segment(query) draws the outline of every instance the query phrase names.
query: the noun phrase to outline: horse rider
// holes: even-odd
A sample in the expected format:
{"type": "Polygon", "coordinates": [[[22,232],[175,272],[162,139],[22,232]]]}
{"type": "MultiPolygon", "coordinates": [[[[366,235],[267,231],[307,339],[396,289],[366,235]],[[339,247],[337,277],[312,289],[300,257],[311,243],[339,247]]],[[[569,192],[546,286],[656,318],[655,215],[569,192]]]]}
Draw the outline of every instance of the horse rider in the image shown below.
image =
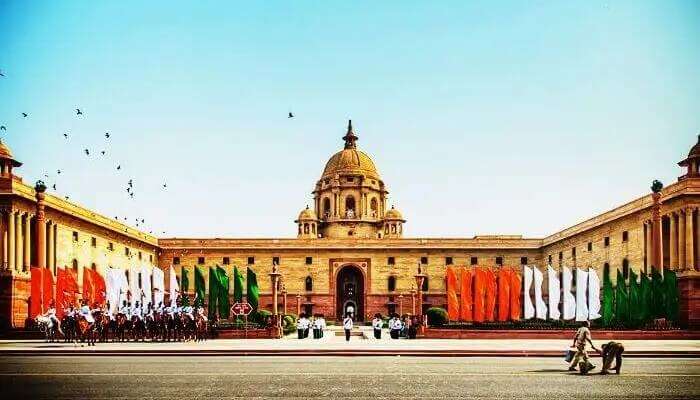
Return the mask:
{"type": "Polygon", "coordinates": [[[120,308],[118,313],[124,315],[128,321],[129,319],[130,321],[131,309],[131,305],[125,300],[124,300],[121,308],[120,308]]]}
{"type": "Polygon", "coordinates": [[[132,318],[132,320],[135,316],[139,321],[143,319],[143,314],[142,316],[143,311],[140,305],[139,301],[136,301],[134,306],[131,311],[132,318]]]}
{"type": "Polygon", "coordinates": [[[61,324],[59,319],[57,318],[56,314],[55,301],[52,299],[49,304],[49,306],[47,310],[42,316],[47,317],[50,321],[52,323],[57,327],[57,331],[62,335],[65,336],[61,328],[61,324]]]}
{"type": "Polygon", "coordinates": [[[191,320],[194,320],[194,314],[193,316],[194,310],[194,309],[192,306],[188,305],[187,306],[181,308],[181,313],[188,316],[191,320]]]}
{"type": "Polygon", "coordinates": [[[208,320],[208,319],[205,312],[204,307],[200,305],[197,310],[197,315],[201,316],[206,323],[208,320]]]}
{"type": "Polygon", "coordinates": [[[79,312],[82,317],[89,323],[89,327],[93,326],[95,322],[92,312],[86,300],[82,300],[82,305],[79,312]]]}
{"type": "Polygon", "coordinates": [[[162,316],[164,313],[164,307],[163,302],[159,302],[159,303],[156,309],[156,312],[162,316]]]}

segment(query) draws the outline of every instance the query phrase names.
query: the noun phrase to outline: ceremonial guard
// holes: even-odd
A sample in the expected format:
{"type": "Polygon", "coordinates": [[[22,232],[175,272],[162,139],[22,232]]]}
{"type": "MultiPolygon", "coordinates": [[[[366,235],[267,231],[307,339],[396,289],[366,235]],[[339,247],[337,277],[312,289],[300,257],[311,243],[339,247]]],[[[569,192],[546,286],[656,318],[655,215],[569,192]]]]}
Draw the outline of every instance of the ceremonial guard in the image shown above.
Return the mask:
{"type": "Polygon", "coordinates": [[[306,333],[308,329],[309,322],[305,315],[306,314],[301,314],[300,318],[297,321],[297,325],[298,339],[304,339],[307,335],[306,333]]]}
{"type": "Polygon", "coordinates": [[[343,326],[345,334],[346,340],[347,341],[351,340],[350,339],[351,331],[353,328],[353,321],[351,317],[351,312],[347,312],[345,317],[343,321],[343,326]]]}
{"type": "Polygon", "coordinates": [[[57,318],[55,305],[55,301],[52,299],[49,304],[47,311],[42,315],[48,318],[51,323],[56,325],[57,329],[57,330],[61,335],[65,336],[61,328],[60,320],[57,318]]]}
{"type": "Polygon", "coordinates": [[[390,330],[390,337],[393,339],[399,339],[399,336],[402,329],[403,325],[400,319],[395,315],[394,315],[391,321],[389,326],[390,330]]]}
{"type": "Polygon", "coordinates": [[[323,327],[323,321],[321,317],[317,316],[314,320],[313,325],[313,335],[314,339],[319,339],[322,337],[323,327]]]}
{"type": "Polygon", "coordinates": [[[383,324],[383,320],[381,319],[381,315],[377,313],[372,321],[373,330],[375,339],[381,339],[382,328],[383,324]]]}

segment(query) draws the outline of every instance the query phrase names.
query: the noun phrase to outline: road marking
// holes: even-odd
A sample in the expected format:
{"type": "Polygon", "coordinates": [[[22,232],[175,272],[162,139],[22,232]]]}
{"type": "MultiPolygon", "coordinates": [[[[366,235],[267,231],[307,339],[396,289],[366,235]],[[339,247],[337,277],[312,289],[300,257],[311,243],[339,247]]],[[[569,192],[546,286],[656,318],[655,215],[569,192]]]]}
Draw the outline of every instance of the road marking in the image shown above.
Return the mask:
{"type": "MultiPolygon", "coordinates": [[[[122,377],[124,376],[153,377],[166,377],[171,376],[175,377],[200,376],[238,376],[243,377],[266,376],[354,376],[365,377],[387,376],[391,377],[396,376],[436,376],[440,377],[451,376],[472,376],[476,377],[485,376],[551,376],[557,374],[556,372],[525,372],[503,373],[455,373],[451,371],[447,371],[443,373],[387,373],[383,372],[373,373],[356,373],[300,372],[290,373],[282,372],[278,373],[272,372],[267,373],[223,372],[202,372],[180,373],[50,373],[0,373],[0,376],[16,377],[27,376],[108,376],[122,377]]],[[[620,376],[627,377],[700,377],[700,374],[682,374],[664,373],[660,374],[642,373],[625,373],[620,376]]],[[[571,374],[566,371],[562,371],[559,375],[574,375],[578,376],[578,374],[571,374]]],[[[599,375],[595,373],[593,375],[599,375]]]]}

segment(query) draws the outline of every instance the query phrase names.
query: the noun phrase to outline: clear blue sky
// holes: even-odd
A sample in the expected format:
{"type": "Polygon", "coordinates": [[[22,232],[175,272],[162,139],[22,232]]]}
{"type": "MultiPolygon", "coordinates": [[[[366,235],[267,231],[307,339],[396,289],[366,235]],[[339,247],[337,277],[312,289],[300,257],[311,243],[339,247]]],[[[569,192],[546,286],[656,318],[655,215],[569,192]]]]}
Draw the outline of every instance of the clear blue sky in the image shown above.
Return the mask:
{"type": "Polygon", "coordinates": [[[8,128],[0,134],[25,165],[18,171],[29,183],[43,177],[71,200],[112,217],[146,218],[146,228],[162,236],[291,237],[297,232],[292,220],[311,199],[311,190],[329,156],[341,148],[347,118],[353,118],[360,144],[374,159],[390,191],[390,201],[405,214],[407,236],[467,236],[497,233],[541,237],[647,193],[652,178],[671,184],[682,172],[677,165],[700,134],[700,1],[413,2],[408,1],[182,2],[170,1],[56,2],[0,0],[0,122],[8,128]],[[128,178],[133,178],[136,196],[132,201],[125,191],[128,178]]]}

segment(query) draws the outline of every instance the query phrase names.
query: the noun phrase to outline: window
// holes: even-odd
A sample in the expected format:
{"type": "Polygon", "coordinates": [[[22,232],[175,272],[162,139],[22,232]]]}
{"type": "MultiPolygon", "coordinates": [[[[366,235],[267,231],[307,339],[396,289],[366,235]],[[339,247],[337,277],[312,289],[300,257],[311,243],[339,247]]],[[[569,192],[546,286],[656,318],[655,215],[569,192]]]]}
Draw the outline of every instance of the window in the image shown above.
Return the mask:
{"type": "Polygon", "coordinates": [[[173,257],[173,265],[179,265],[180,263],[180,257],[173,257]]]}
{"type": "Polygon", "coordinates": [[[78,242],[79,238],[79,235],[77,231],[73,231],[72,234],[72,239],[74,242],[78,242]]]}
{"type": "Polygon", "coordinates": [[[520,261],[521,265],[527,265],[528,263],[528,257],[521,257],[520,261]]]}
{"type": "Polygon", "coordinates": [[[387,264],[390,265],[395,265],[395,257],[388,257],[387,264]]]}
{"type": "Polygon", "coordinates": [[[453,265],[453,257],[446,257],[445,260],[445,264],[448,265],[453,265]]]}
{"type": "Polygon", "coordinates": [[[496,257],[496,265],[501,266],[503,265],[503,257],[496,257]]]}
{"type": "Polygon", "coordinates": [[[254,265],[255,263],[255,259],[256,258],[248,256],[250,257],[247,257],[247,264],[250,265],[254,265]]]}
{"type": "Polygon", "coordinates": [[[609,247],[610,243],[610,238],[606,236],[605,238],[604,236],[604,245],[605,247],[609,247]]]}
{"type": "Polygon", "coordinates": [[[279,265],[280,263],[280,257],[276,256],[277,257],[273,257],[272,260],[273,265],[279,265]]]}
{"type": "Polygon", "coordinates": [[[622,241],[624,242],[628,242],[628,231],[623,231],[622,234],[622,241]]]}
{"type": "Polygon", "coordinates": [[[153,255],[149,254],[149,262],[152,263],[153,261],[153,255]]]}
{"type": "Polygon", "coordinates": [[[563,252],[559,252],[558,256],[560,261],[563,260],[563,252]]]}
{"type": "Polygon", "coordinates": [[[627,259],[623,259],[622,264],[622,269],[623,275],[625,279],[628,279],[629,275],[629,262],[627,259]]]}
{"type": "Polygon", "coordinates": [[[552,255],[550,255],[552,254],[548,255],[548,263],[551,264],[552,264],[552,255]]]}
{"type": "Polygon", "coordinates": [[[109,242],[107,247],[109,251],[113,251],[114,249],[114,244],[111,242],[109,242]]]}
{"type": "Polygon", "coordinates": [[[198,264],[202,265],[205,264],[205,257],[198,257],[198,264]]]}
{"type": "Polygon", "coordinates": [[[387,287],[388,291],[392,292],[396,290],[396,277],[394,276],[389,276],[388,278],[387,287]]]}
{"type": "Polygon", "coordinates": [[[420,259],[420,263],[426,265],[424,264],[428,264],[428,257],[421,257],[420,259]]]}
{"type": "Polygon", "coordinates": [[[96,237],[92,237],[91,240],[91,245],[94,249],[97,245],[97,241],[96,237]]]}
{"type": "Polygon", "coordinates": [[[77,259],[73,259],[72,262],[72,268],[77,274],[78,268],[78,263],[77,259]]]}
{"type": "Polygon", "coordinates": [[[324,198],[323,205],[323,210],[322,217],[325,218],[330,217],[331,213],[331,203],[329,198],[324,198]]]}
{"type": "Polygon", "coordinates": [[[476,257],[471,257],[470,260],[470,264],[473,265],[477,265],[478,263],[478,258],[476,257]]]}
{"type": "Polygon", "coordinates": [[[576,247],[573,247],[572,250],[572,258],[574,258],[575,260],[576,256],[576,247]]]}
{"type": "Polygon", "coordinates": [[[305,290],[310,292],[311,291],[313,290],[313,281],[311,276],[307,276],[305,280],[305,290]]]}
{"type": "Polygon", "coordinates": [[[92,263],[91,265],[91,269],[94,271],[98,270],[97,269],[97,267],[95,263],[92,263]]]}
{"type": "Polygon", "coordinates": [[[593,244],[591,243],[593,242],[588,242],[587,247],[587,249],[589,252],[592,251],[593,244]]]}
{"type": "Polygon", "coordinates": [[[127,247],[124,248],[125,252],[125,255],[128,256],[130,255],[130,249],[127,247]]]}
{"type": "Polygon", "coordinates": [[[223,257],[222,262],[223,265],[229,265],[230,263],[230,258],[228,257],[223,257]]]}
{"type": "Polygon", "coordinates": [[[352,195],[348,195],[345,200],[345,207],[346,217],[349,210],[350,211],[352,210],[354,214],[355,208],[355,199],[352,195]]]}
{"type": "Polygon", "coordinates": [[[353,182],[354,180],[354,178],[352,177],[348,177],[346,178],[347,182],[353,182]]]}
{"type": "Polygon", "coordinates": [[[141,260],[142,258],[142,253],[140,250],[138,253],[138,259],[141,260]]]}
{"type": "Polygon", "coordinates": [[[311,257],[306,257],[305,260],[305,264],[308,265],[312,265],[313,261],[313,258],[311,257]]]}
{"type": "Polygon", "coordinates": [[[422,291],[425,292],[427,292],[429,289],[429,280],[427,276],[426,276],[423,281],[422,287],[422,291]]]}

